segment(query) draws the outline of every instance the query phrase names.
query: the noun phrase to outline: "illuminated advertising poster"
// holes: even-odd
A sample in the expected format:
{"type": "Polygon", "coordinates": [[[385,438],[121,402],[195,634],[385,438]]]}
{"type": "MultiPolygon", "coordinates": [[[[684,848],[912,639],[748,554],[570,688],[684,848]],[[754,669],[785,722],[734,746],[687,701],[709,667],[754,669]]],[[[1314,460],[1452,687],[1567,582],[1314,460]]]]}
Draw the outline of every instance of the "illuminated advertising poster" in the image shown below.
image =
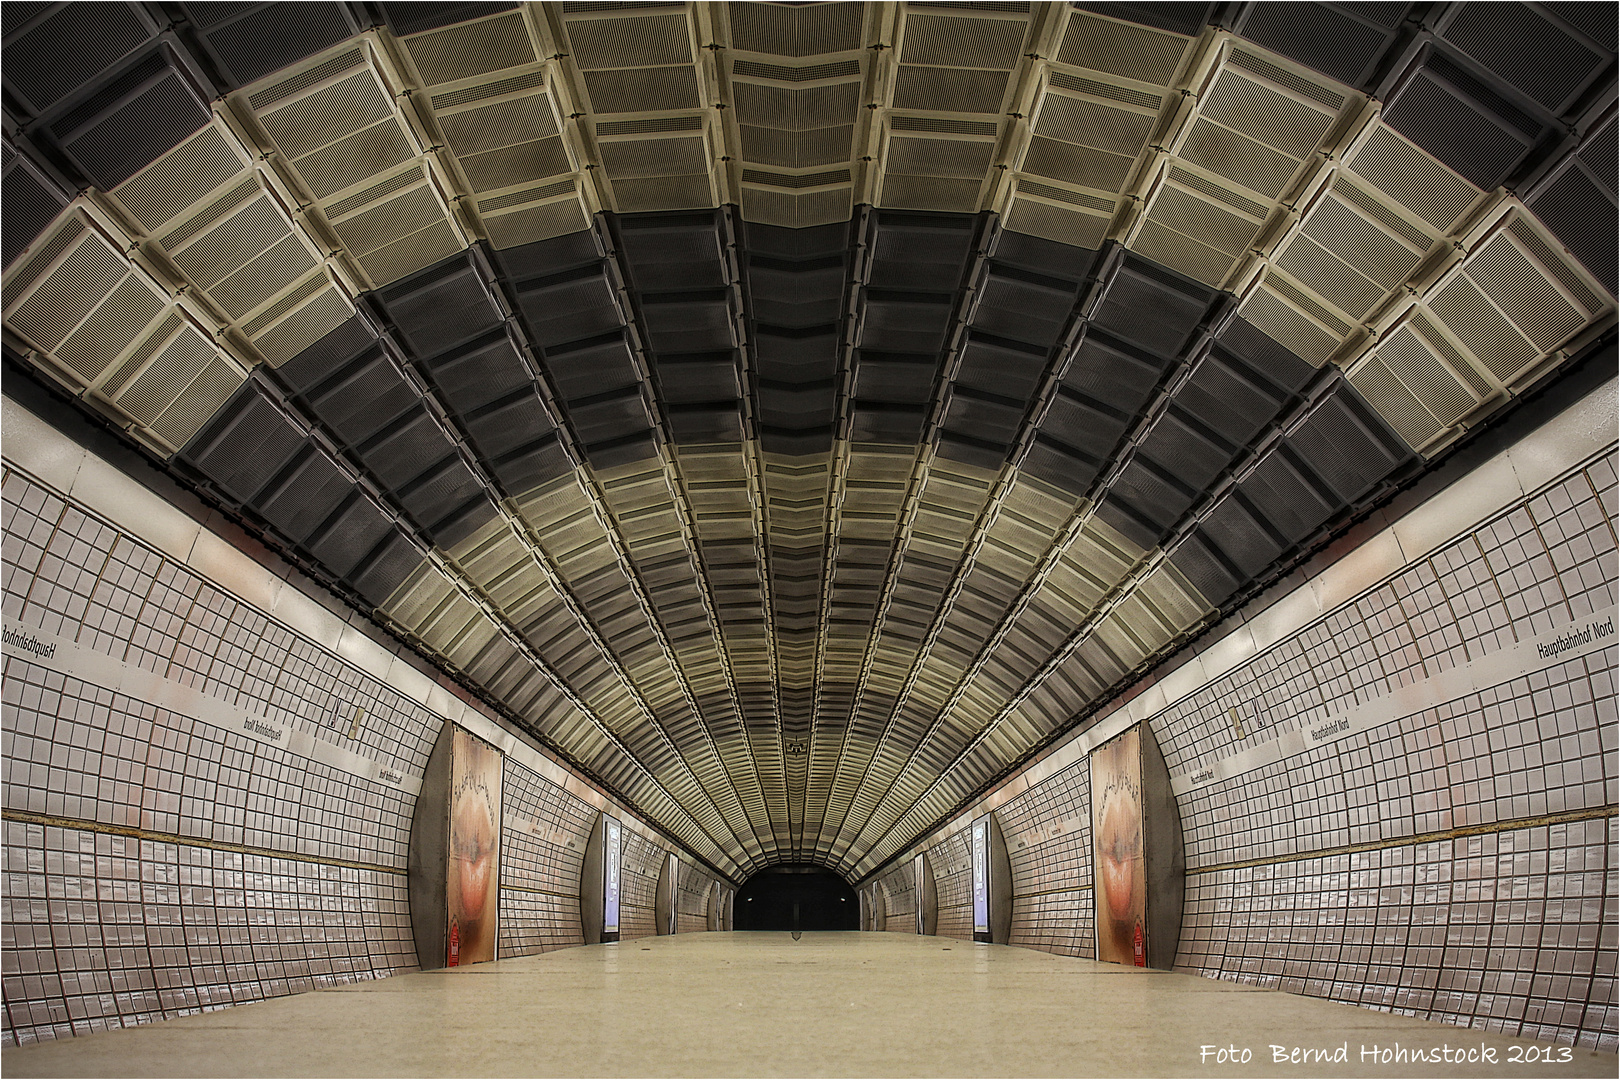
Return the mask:
{"type": "Polygon", "coordinates": [[[977,939],[982,935],[982,940],[989,940],[989,818],[986,814],[972,824],[971,839],[972,896],[974,931],[977,939]]]}
{"type": "Polygon", "coordinates": [[[446,941],[447,967],[496,959],[502,764],[499,751],[458,728],[452,745],[448,877],[446,893],[449,923],[446,941]]]}
{"type": "Polygon", "coordinates": [[[1096,959],[1146,967],[1146,902],[1140,732],[1134,728],[1094,751],[1090,758],[1095,897],[1096,959]]]}
{"type": "Polygon", "coordinates": [[[603,850],[604,868],[604,901],[603,934],[617,935],[619,928],[621,869],[622,827],[618,820],[607,816],[604,820],[604,846],[603,850]]]}
{"type": "Polygon", "coordinates": [[[925,933],[924,886],[924,855],[920,853],[913,858],[914,905],[916,933],[920,935],[925,933]]]}

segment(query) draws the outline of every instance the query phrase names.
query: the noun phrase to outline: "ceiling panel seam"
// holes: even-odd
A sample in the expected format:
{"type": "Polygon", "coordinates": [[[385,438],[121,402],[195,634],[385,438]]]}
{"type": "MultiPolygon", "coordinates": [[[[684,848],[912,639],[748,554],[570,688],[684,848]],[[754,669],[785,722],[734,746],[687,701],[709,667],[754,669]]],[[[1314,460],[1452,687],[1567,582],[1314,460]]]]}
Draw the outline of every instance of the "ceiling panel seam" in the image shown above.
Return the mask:
{"type": "MultiPolygon", "coordinates": [[[[656,426],[663,464],[676,512],[683,523],[684,536],[689,540],[688,552],[698,576],[698,593],[702,599],[724,675],[728,694],[744,740],[752,744],[747,725],[748,714],[743,707],[729,645],[726,641],[710,574],[700,540],[702,534],[688,494],[687,482],[667,427],[668,421],[660,396],[654,393],[650,412],[656,426]]],[[[635,338],[632,348],[642,379],[650,383],[653,377],[647,356],[650,340],[638,296],[626,284],[633,280],[624,260],[623,245],[615,223],[603,217],[597,225],[607,239],[608,261],[618,281],[635,338]]],[[[767,789],[756,758],[751,752],[750,759],[755,771],[755,782],[762,794],[767,789]]],[[[594,478],[591,483],[593,502],[606,511],[604,500],[596,490],[594,478]]],[[[773,843],[764,845],[766,850],[775,848],[773,843]]]]}
{"type": "MultiPolygon", "coordinates": [[[[1017,481],[1020,448],[1026,448],[1038,428],[1041,417],[1082,344],[1089,315],[1101,301],[1107,282],[1098,278],[1099,271],[1117,261],[1100,255],[1088,272],[1066,326],[1048,360],[1041,387],[1023,416],[1009,461],[994,482],[992,493],[979,512],[965,549],[913,659],[872,754],[850,802],[852,807],[864,788],[895,729],[896,722],[906,708],[929,655],[973,569],[992,526],[1017,481]]],[[[1044,572],[1060,556],[1080,530],[1090,501],[1083,494],[1073,515],[1044,554],[1030,582],[1025,583],[1025,596],[1046,577],[1044,572]]],[[[993,638],[962,677],[957,692],[936,714],[934,725],[951,710],[962,689],[995,647],[993,638]]],[[[997,630],[1003,634],[1017,614],[1012,611],[997,630]]],[[[886,616],[887,602],[879,607],[879,618],[886,616]]],[[[911,749],[913,758],[921,743],[911,749]]]]}
{"type": "MultiPolygon", "coordinates": [[[[987,269],[989,248],[993,247],[997,223],[991,215],[979,215],[971,240],[969,262],[959,278],[950,319],[950,329],[930,394],[930,406],[897,520],[899,529],[892,544],[859,667],[849,717],[830,784],[835,786],[850,745],[849,735],[870,681],[885,613],[892,600],[915,520],[921,495],[927,481],[935,449],[935,435],[948,400],[952,379],[960,358],[960,349],[979,283],[987,269]]],[[[849,811],[846,805],[840,823],[849,811]]]]}
{"type": "MultiPolygon", "coordinates": [[[[518,646],[521,652],[567,694],[572,702],[603,731],[612,734],[610,728],[549,665],[540,664],[539,658],[507,616],[446,554],[439,551],[431,541],[419,535],[419,529],[411,524],[406,534],[428,552],[427,558],[500,629],[508,642],[518,646]]],[[[650,722],[684,765],[686,760],[605,643],[600,634],[581,609],[576,598],[562,583],[526,534],[518,529],[499,497],[492,501],[502,520],[561,599],[650,722]]],[[[429,414],[437,428],[456,446],[458,453],[487,493],[498,495],[500,488],[463,441],[461,433],[449,420],[444,405],[416,371],[397,357],[399,347],[388,333],[378,333],[378,340],[388,342],[382,353],[397,376],[414,387],[430,409],[429,414]]],[[[304,419],[305,427],[325,431],[325,425],[306,416],[296,404],[285,386],[280,392],[287,409],[304,419]]],[[[395,631],[413,640],[423,641],[414,631],[379,610],[384,619],[393,624],[395,631]]],[[[714,810],[724,822],[725,818],[717,803],[714,810]]],[[[660,790],[669,793],[654,779],[660,790]]],[[[283,381],[272,376],[278,385],[283,381]]]]}

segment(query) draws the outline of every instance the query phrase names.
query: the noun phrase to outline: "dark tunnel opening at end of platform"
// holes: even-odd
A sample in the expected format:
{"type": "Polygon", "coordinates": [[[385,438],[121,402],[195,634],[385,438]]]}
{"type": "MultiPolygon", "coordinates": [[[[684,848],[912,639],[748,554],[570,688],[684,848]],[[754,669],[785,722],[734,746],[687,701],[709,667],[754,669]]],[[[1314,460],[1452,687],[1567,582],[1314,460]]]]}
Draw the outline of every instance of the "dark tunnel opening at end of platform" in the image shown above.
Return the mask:
{"type": "Polygon", "coordinates": [[[856,893],[841,876],[822,867],[802,864],[770,866],[750,877],[741,887],[735,901],[735,929],[741,931],[854,931],[859,929],[859,903],[856,893]]]}

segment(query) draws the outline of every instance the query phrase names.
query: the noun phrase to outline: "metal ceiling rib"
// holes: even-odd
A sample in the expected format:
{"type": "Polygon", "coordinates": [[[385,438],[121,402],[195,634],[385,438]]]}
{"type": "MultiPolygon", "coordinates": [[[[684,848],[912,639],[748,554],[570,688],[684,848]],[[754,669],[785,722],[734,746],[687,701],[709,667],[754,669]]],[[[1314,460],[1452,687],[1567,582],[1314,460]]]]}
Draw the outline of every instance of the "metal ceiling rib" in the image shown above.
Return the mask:
{"type": "MultiPolygon", "coordinates": [[[[973,282],[979,277],[988,240],[989,221],[980,219],[974,232],[962,236],[955,262],[941,264],[957,272],[955,276],[951,293],[940,294],[947,302],[929,304],[946,323],[935,335],[943,347],[941,363],[910,364],[931,382],[926,413],[920,416],[922,441],[909,467],[902,500],[883,498],[880,507],[894,503],[892,537],[877,590],[865,589],[870,596],[870,621],[855,665],[845,664],[846,675],[853,668],[844,732],[827,782],[828,801],[819,807],[821,827],[817,851],[825,844],[826,815],[834,812],[834,801],[842,802],[841,819],[858,794],[858,788],[850,789],[846,800],[839,790],[848,755],[865,753],[861,743],[877,735],[877,728],[862,711],[874,671],[885,620],[915,527],[919,502],[936,463],[929,438],[944,408],[959,329],[973,296],[973,282]]],[[[885,218],[881,211],[875,218],[873,247],[875,254],[868,264],[867,304],[871,303],[873,278],[880,287],[903,277],[896,259],[904,256],[904,242],[884,242],[885,218]]],[[[855,361],[856,412],[862,407],[861,388],[865,365],[874,361],[864,347],[868,340],[865,329],[856,344],[855,361]]],[[[835,565],[828,598],[836,600],[839,584],[835,565]]],[[[908,219],[891,216],[888,228],[898,231],[908,219]]],[[[892,480],[873,480],[891,494],[898,485],[892,480]]],[[[894,468],[902,460],[897,454],[892,457],[887,475],[897,475],[894,468]]],[[[824,633],[834,625],[832,618],[823,619],[824,633]]],[[[860,574],[870,574],[869,565],[863,559],[860,574]]],[[[928,220],[913,218],[924,230],[928,220]]],[[[891,513],[880,508],[867,513],[891,513]]],[[[880,338],[875,344],[888,344],[880,338]]]]}
{"type": "Polygon", "coordinates": [[[908,3],[549,3],[280,5],[107,4],[11,5],[5,25],[6,354],[43,374],[606,783],[725,873],[806,858],[865,874],[1029,751],[1077,721],[1225,604],[1614,327],[1615,25],[1566,5],[908,3]]]}
{"type": "MultiPolygon", "coordinates": [[[[771,817],[772,851],[788,833],[777,658],[768,545],[768,507],[761,485],[763,470],[750,409],[739,412],[738,441],[680,450],[670,438],[665,466],[670,476],[671,500],[692,541],[691,556],[724,673],[731,711],[742,726],[758,785],[771,796],[762,807],[771,817]],[[733,579],[724,595],[716,589],[717,560],[738,557],[738,547],[745,549],[739,562],[725,562],[727,576],[745,575],[759,591],[758,599],[753,620],[726,619],[721,607],[734,614],[738,605],[720,602],[741,590],[733,579]],[[742,544],[720,542],[722,529],[735,536],[735,524],[746,519],[748,527],[742,544]],[[741,496],[743,507],[727,506],[741,496]]],[[[721,284],[721,323],[692,334],[681,317],[703,302],[684,292],[675,304],[666,303],[668,282],[644,271],[632,303],[643,327],[654,320],[642,338],[653,345],[653,365],[659,374],[661,422],[668,426],[671,392],[680,380],[673,373],[702,365],[723,369],[741,367],[741,390],[750,402],[756,393],[746,346],[735,239],[728,210],[708,226],[724,230],[715,262],[721,284]],[[695,352],[702,359],[679,361],[685,349],[728,344],[733,348],[695,352]],[[659,352],[660,340],[674,348],[659,352]]],[[[635,252],[619,243],[614,250],[636,280],[635,252]]],[[[695,410],[687,414],[695,418],[712,414],[695,410]]],[[[712,412],[724,416],[729,410],[716,407],[712,412]]]]}
{"type": "MultiPolygon", "coordinates": [[[[712,704],[704,707],[687,667],[702,660],[688,657],[694,646],[687,635],[679,649],[674,645],[662,611],[644,577],[641,564],[649,558],[667,562],[669,539],[674,537],[698,581],[697,598],[703,604],[708,638],[719,658],[729,715],[747,740],[746,719],[739,698],[701,548],[701,534],[661,411],[654,422],[656,445],[669,448],[653,460],[664,498],[652,504],[627,505],[626,494],[638,474],[646,474],[646,462],[597,470],[580,470],[578,483],[608,543],[612,545],[626,579],[647,615],[688,707],[710,733],[721,720],[712,704]],[[648,528],[649,510],[658,510],[657,503],[668,505],[659,532],[648,528]],[[628,528],[624,517],[633,510],[638,521],[634,531],[628,528]]],[[[755,816],[767,806],[757,755],[751,748],[746,760],[739,762],[735,756],[716,749],[737,793],[754,795],[749,808],[754,811],[741,824],[754,831],[761,853],[774,845],[759,833],[762,824],[755,816]]],[[[652,339],[643,327],[628,344],[637,360],[637,385],[651,389],[648,381],[649,363],[642,355],[641,343],[652,339]]],[[[619,246],[612,245],[616,280],[622,281],[625,273],[619,246]]],[[[576,402],[601,398],[589,384],[583,398],[573,395],[576,402]]],[[[627,304],[635,325],[645,326],[639,311],[627,304]]],[[[591,452],[576,431],[574,437],[582,456],[591,452]]],[[[657,394],[647,393],[647,403],[658,402],[657,394]]]]}
{"type": "MultiPolygon", "coordinates": [[[[464,596],[476,597],[474,604],[500,635],[536,668],[564,688],[579,710],[605,731],[614,731],[605,717],[624,712],[613,691],[580,692],[561,679],[507,615],[506,607],[490,595],[496,577],[528,577],[534,585],[549,588],[599,655],[646,723],[673,756],[684,763],[693,749],[676,742],[647,698],[641,693],[540,540],[510,502],[500,498],[487,525],[458,542],[435,538],[445,546],[431,555],[420,571],[429,581],[441,577],[464,596]],[[503,543],[529,573],[510,565],[490,566],[489,549],[503,543]]],[[[492,683],[507,661],[486,659],[487,644],[469,648],[467,630],[448,626],[450,633],[436,634],[437,627],[446,627],[443,598],[432,604],[416,603],[414,611],[401,605],[416,598],[422,585],[408,581],[379,612],[396,630],[470,673],[483,672],[480,683],[492,683]]],[[[387,347],[381,353],[400,383],[405,384],[428,406],[427,412],[446,439],[460,446],[459,461],[477,480],[479,489],[499,498],[503,488],[466,444],[437,388],[394,357],[387,347]]],[[[693,785],[686,798],[701,791],[721,820],[730,820],[715,797],[727,795],[702,784],[687,763],[693,785]]],[[[645,761],[649,750],[640,746],[634,756],[645,761]]],[[[388,453],[399,454],[398,444],[388,443],[388,453]]],[[[383,476],[377,482],[397,491],[383,476]]],[[[668,795],[677,805],[684,805],[679,796],[668,795]]],[[[338,442],[348,442],[334,430],[338,442]]],[[[712,743],[702,748],[714,753],[712,743]]]]}

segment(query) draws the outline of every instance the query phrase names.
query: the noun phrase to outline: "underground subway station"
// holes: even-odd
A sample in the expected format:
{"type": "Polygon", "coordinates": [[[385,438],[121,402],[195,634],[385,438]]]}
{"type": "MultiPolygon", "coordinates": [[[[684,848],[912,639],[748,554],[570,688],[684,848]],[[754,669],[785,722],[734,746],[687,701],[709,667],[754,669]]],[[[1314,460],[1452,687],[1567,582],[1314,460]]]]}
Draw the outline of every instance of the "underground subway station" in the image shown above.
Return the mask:
{"type": "Polygon", "coordinates": [[[1617,7],[1611,3],[505,2],[5,3],[3,7],[3,1058],[9,1076],[1604,1076],[1620,1069],[1617,652],[1617,7]]]}

